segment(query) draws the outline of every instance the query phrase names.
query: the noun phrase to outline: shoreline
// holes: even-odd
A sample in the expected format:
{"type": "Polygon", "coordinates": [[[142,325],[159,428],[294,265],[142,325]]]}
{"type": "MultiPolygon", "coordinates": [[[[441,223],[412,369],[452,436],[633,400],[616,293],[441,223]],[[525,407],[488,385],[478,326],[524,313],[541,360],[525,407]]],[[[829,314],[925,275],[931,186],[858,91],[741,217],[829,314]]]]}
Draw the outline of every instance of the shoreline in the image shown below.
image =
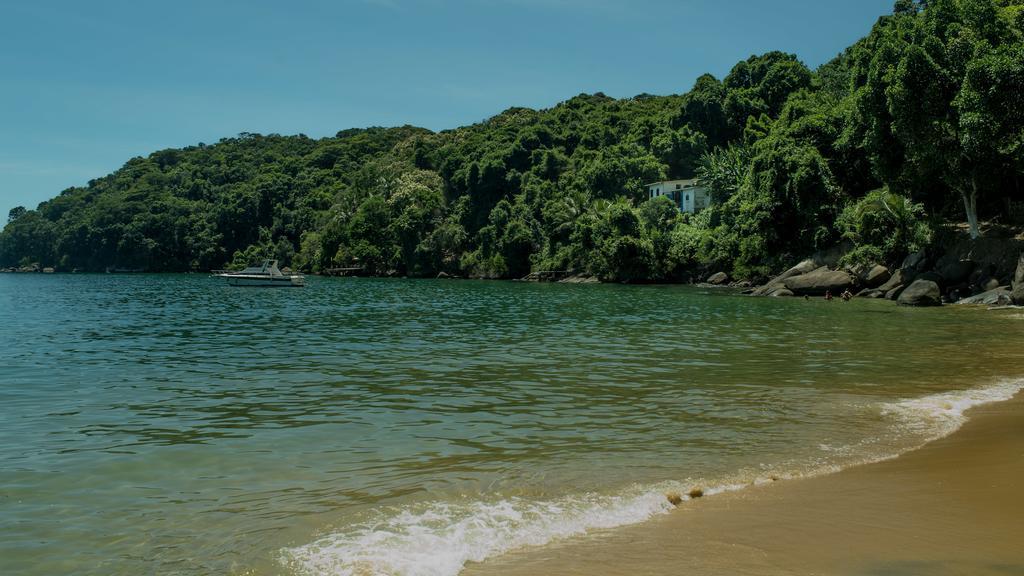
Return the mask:
{"type": "Polygon", "coordinates": [[[1024,391],[1011,399],[970,408],[967,422],[955,432],[891,459],[851,467],[832,474],[751,486],[746,489],[683,502],[673,513],[643,523],[558,542],[539,548],[522,549],[465,568],[465,576],[546,574],[657,575],[680,574],[711,575],[724,574],[777,575],[830,574],[871,575],[1024,574],[1024,432],[1024,391]]]}

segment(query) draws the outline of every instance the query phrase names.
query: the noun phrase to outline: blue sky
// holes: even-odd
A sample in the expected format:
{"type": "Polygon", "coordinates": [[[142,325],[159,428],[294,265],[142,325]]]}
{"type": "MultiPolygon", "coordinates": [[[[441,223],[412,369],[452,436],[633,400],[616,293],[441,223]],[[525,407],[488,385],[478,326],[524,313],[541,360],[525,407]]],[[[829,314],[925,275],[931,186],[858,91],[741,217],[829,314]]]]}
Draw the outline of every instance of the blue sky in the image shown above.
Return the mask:
{"type": "Polygon", "coordinates": [[[479,121],[512,106],[545,108],[580,93],[601,91],[615,97],[686,92],[702,72],[722,77],[740,59],[770,50],[794,52],[812,68],[826,61],[867,32],[879,16],[892,10],[891,0],[337,0],[79,1],[35,0],[31,2],[4,2],[0,39],[0,226],[10,208],[21,205],[31,208],[63,190],[114,171],[130,158],[160,149],[216,140],[242,132],[296,134],[323,137],[348,127],[412,124],[438,130],[479,121]]]}

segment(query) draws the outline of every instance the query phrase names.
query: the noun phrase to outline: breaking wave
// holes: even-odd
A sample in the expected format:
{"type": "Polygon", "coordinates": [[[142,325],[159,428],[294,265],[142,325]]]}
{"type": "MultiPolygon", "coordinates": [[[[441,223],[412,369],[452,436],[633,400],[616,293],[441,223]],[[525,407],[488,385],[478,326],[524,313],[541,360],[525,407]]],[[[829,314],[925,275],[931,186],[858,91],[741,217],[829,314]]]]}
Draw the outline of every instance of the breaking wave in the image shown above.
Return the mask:
{"type": "Polygon", "coordinates": [[[966,411],[976,406],[1009,400],[1024,389],[1024,380],[1006,380],[993,385],[960,391],[941,393],[884,404],[881,413],[894,419],[903,430],[920,436],[924,442],[930,442],[949,435],[959,429],[967,420],[966,411]]]}

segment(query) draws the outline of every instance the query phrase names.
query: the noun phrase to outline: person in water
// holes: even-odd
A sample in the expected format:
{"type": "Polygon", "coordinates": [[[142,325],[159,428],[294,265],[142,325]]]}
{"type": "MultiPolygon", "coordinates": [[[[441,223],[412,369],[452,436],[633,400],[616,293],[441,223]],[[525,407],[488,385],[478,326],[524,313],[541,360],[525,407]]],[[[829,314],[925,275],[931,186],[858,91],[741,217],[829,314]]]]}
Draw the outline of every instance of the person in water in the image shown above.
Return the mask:
{"type": "Polygon", "coordinates": [[[848,289],[847,289],[841,294],[841,298],[845,301],[849,301],[853,298],[853,296],[852,292],[848,289]]]}
{"type": "Polygon", "coordinates": [[[825,299],[828,301],[832,301],[833,299],[833,297],[830,290],[827,290],[825,294],[825,299]]]}

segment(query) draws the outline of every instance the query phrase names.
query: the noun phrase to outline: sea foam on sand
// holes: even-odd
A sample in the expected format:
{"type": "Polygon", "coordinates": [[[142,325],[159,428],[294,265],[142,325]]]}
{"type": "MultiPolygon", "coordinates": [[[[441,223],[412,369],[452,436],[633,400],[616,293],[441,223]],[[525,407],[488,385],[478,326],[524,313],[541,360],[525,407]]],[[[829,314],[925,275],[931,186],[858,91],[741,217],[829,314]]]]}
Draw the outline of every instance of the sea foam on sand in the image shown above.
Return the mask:
{"type": "Polygon", "coordinates": [[[542,545],[554,540],[580,534],[593,529],[610,528],[641,522],[655,515],[667,512],[673,507],[660,492],[639,492],[617,496],[583,495],[548,501],[532,501],[520,498],[510,498],[494,502],[432,503],[418,510],[409,509],[383,516],[379,522],[353,526],[307,545],[283,551],[283,563],[303,574],[350,576],[388,575],[415,576],[451,576],[459,573],[467,562],[483,560],[523,546],[542,545]]]}
{"type": "Polygon", "coordinates": [[[966,411],[976,406],[1009,400],[1024,389],[1024,380],[1005,380],[992,385],[960,391],[947,392],[884,404],[882,410],[883,415],[893,417],[908,431],[922,435],[925,442],[933,441],[951,434],[961,427],[967,420],[966,411]]]}
{"type": "MultiPolygon", "coordinates": [[[[374,520],[349,526],[309,544],[282,550],[281,562],[299,574],[325,576],[455,576],[470,562],[478,562],[524,546],[537,546],[591,531],[636,524],[672,510],[673,506],[665,496],[666,491],[686,491],[690,485],[669,482],[655,485],[634,486],[616,495],[585,493],[549,500],[534,500],[518,497],[481,501],[436,502],[380,510],[374,520]]],[[[952,434],[967,421],[966,410],[980,405],[1008,400],[1024,388],[1024,380],[1013,380],[968,390],[942,393],[881,404],[881,412],[897,430],[925,443],[952,434]]],[[[742,481],[737,479],[704,488],[703,493],[711,495],[766,482],[765,478],[749,478],[742,481]]],[[[801,471],[780,474],[781,478],[808,477],[837,471],[844,466],[811,466],[801,471]]],[[[848,465],[888,459],[899,454],[875,455],[849,461],[848,465]]]]}

